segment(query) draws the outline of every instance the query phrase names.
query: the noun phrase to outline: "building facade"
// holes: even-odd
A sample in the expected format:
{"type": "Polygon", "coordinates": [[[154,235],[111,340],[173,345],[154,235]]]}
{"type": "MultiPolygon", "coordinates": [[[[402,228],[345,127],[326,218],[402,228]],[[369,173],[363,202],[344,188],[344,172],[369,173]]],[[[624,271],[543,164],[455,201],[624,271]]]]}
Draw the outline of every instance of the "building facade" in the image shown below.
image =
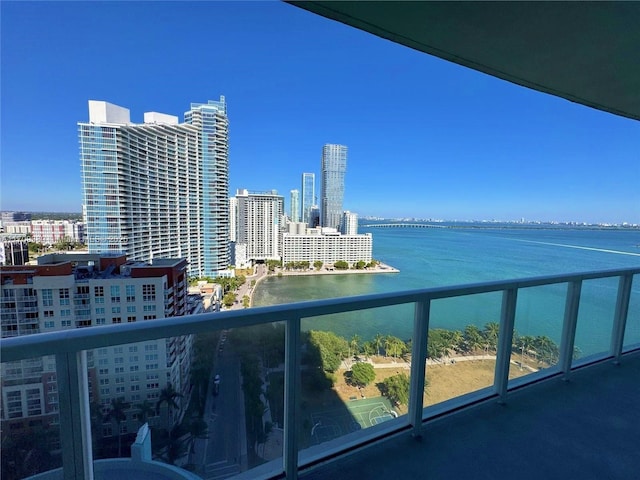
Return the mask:
{"type": "Polygon", "coordinates": [[[341,225],[341,232],[345,235],[358,235],[358,216],[356,213],[345,211],[343,214],[341,225]]]}
{"type": "Polygon", "coordinates": [[[28,242],[25,236],[8,235],[2,234],[0,237],[0,266],[7,266],[24,265],[29,262],[28,242]]]}
{"type": "Polygon", "coordinates": [[[301,220],[311,225],[311,210],[314,205],[316,205],[315,182],[315,173],[302,173],[302,188],[301,211],[302,216],[301,220]]]}
{"type": "MultiPolygon", "coordinates": [[[[250,192],[245,189],[239,189],[236,195],[238,207],[237,219],[238,225],[236,251],[243,250],[246,261],[280,260],[281,223],[284,212],[284,198],[275,191],[267,192],[250,192]]],[[[237,261],[236,265],[243,263],[237,261]]]]}
{"type": "MultiPolygon", "coordinates": [[[[188,311],[186,261],[181,259],[156,259],[152,265],[127,260],[125,256],[105,256],[86,254],[50,254],[38,258],[38,265],[15,267],[1,270],[2,338],[31,334],[130,322],[145,321],[194,313],[188,311]]],[[[181,408],[171,414],[165,406],[151,423],[165,427],[177,418],[188,401],[190,390],[189,376],[192,359],[192,335],[98,349],[88,352],[90,401],[98,407],[102,416],[108,413],[112,400],[121,399],[127,403],[126,420],[120,425],[120,433],[134,433],[139,426],[137,405],[147,401],[155,408],[163,388],[169,384],[183,396],[175,399],[181,408]]],[[[2,364],[1,398],[2,404],[2,432],[20,434],[35,425],[45,427],[57,424],[58,403],[54,357],[37,357],[26,361],[2,364]]],[[[104,420],[99,428],[103,437],[117,435],[115,424],[104,420]]]]}
{"type": "Polygon", "coordinates": [[[295,189],[290,191],[290,220],[293,222],[300,222],[300,194],[299,190],[295,189]]]}
{"type": "Polygon", "coordinates": [[[321,164],[321,199],[320,210],[321,218],[320,222],[321,226],[339,229],[342,221],[345,181],[347,158],[347,147],[343,145],[331,144],[326,144],[323,148],[321,164]]]}
{"type": "Polygon", "coordinates": [[[219,101],[210,101],[206,104],[194,103],[185,115],[185,123],[179,123],[177,117],[155,112],[144,113],[144,124],[132,124],[128,109],[100,101],[89,101],[89,123],[79,123],[80,153],[82,167],[83,209],[85,216],[87,242],[90,253],[125,253],[130,259],[149,262],[156,258],[187,258],[189,276],[216,276],[229,267],[228,142],[228,123],[225,100],[223,96],[219,101]]]}
{"type": "Polygon", "coordinates": [[[58,242],[65,240],[81,243],[85,243],[85,226],[83,222],[67,220],[31,220],[31,229],[32,241],[48,245],[52,245],[58,242]]]}
{"type": "Polygon", "coordinates": [[[345,261],[352,265],[360,261],[368,263],[372,261],[372,235],[368,233],[361,235],[342,235],[336,232],[327,234],[321,233],[298,235],[287,233],[283,235],[283,242],[282,261],[283,265],[292,262],[308,261],[311,265],[316,261],[320,261],[327,265],[332,265],[338,261],[345,261]]]}

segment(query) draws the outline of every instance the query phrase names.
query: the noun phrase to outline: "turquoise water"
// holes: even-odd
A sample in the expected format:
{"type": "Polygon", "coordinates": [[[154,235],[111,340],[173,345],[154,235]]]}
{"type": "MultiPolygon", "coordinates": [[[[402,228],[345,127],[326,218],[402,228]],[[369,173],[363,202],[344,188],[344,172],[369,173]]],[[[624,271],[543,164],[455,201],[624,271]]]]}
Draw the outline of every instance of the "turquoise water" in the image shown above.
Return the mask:
{"type": "MultiPolygon", "coordinates": [[[[473,228],[469,225],[459,228],[378,228],[361,225],[360,233],[372,232],[374,240],[374,258],[399,269],[400,273],[394,274],[317,276],[269,278],[260,283],[254,295],[254,305],[266,305],[324,298],[396,291],[546,275],[640,266],[640,230],[547,229],[535,228],[473,228]]],[[[413,312],[412,305],[306,319],[303,324],[304,329],[330,330],[349,338],[355,334],[366,340],[378,333],[394,335],[406,339],[411,337],[413,312]]],[[[584,282],[576,342],[584,355],[607,350],[616,297],[617,279],[584,282]]],[[[566,285],[527,289],[519,292],[516,329],[522,335],[546,335],[559,342],[564,310],[566,285]]],[[[500,292],[470,297],[434,301],[432,307],[431,328],[463,329],[469,323],[481,327],[488,322],[499,321],[501,297],[500,292]]],[[[633,289],[628,343],[640,342],[640,282],[636,279],[633,289]]]]}

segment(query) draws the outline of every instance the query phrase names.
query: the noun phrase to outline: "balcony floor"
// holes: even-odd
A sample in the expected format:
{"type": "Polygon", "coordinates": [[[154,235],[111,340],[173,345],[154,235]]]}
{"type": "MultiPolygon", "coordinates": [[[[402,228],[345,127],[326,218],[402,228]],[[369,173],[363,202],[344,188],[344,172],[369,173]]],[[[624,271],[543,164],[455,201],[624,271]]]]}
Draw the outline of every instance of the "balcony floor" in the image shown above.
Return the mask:
{"type": "Polygon", "coordinates": [[[506,406],[493,400],[423,425],[423,439],[417,440],[406,433],[331,463],[319,466],[301,475],[304,480],[348,478],[353,479],[411,479],[448,480],[459,479],[490,480],[511,478],[519,480],[563,479],[626,480],[638,477],[640,469],[640,353],[623,356],[621,364],[617,366],[609,361],[574,372],[569,383],[557,377],[509,394],[506,406]]]}

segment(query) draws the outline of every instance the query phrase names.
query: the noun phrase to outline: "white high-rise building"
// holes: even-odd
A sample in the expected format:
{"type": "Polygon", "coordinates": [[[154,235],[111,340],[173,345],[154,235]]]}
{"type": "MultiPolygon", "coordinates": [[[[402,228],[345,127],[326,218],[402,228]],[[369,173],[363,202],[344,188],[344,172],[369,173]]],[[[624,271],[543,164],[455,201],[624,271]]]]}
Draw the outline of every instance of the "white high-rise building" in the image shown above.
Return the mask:
{"type": "MultiPolygon", "coordinates": [[[[284,198],[274,190],[270,192],[250,192],[245,189],[239,189],[236,195],[238,207],[237,220],[238,224],[237,237],[237,246],[245,251],[245,259],[253,261],[260,260],[280,260],[280,242],[281,234],[280,223],[284,213],[284,198]]],[[[237,259],[236,264],[240,264],[242,259],[237,259]]]]}
{"type": "Polygon", "coordinates": [[[154,112],[144,113],[144,124],[132,124],[128,109],[100,101],[89,101],[89,123],[78,123],[81,152],[83,196],[87,241],[90,253],[126,253],[132,260],[149,261],[157,257],[187,258],[190,276],[217,276],[229,267],[228,142],[228,123],[225,99],[221,97],[219,101],[191,104],[191,109],[185,113],[185,123],[178,123],[178,117],[154,112]]]}
{"type": "Polygon", "coordinates": [[[321,214],[321,226],[339,229],[342,221],[347,155],[347,147],[343,145],[331,144],[325,144],[323,150],[321,164],[321,174],[322,178],[320,214],[321,214]]]}
{"type": "Polygon", "coordinates": [[[345,235],[358,235],[358,214],[347,211],[344,211],[342,219],[341,232],[345,235]]]}
{"type": "Polygon", "coordinates": [[[299,190],[295,189],[290,191],[290,213],[291,215],[290,220],[293,222],[300,222],[300,194],[299,190]]]}

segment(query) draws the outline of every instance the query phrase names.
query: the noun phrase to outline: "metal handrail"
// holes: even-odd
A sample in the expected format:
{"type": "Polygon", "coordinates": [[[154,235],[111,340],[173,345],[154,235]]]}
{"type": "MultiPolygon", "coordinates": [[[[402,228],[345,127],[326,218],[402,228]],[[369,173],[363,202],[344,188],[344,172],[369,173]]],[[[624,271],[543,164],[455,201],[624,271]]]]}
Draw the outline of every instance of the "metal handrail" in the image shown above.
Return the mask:
{"type": "MultiPolygon", "coordinates": [[[[283,457],[281,475],[295,479],[300,469],[310,465],[309,460],[299,459],[300,446],[297,436],[297,411],[300,394],[300,345],[301,323],[303,318],[405,304],[414,304],[414,315],[409,410],[403,420],[386,429],[379,437],[410,428],[415,436],[420,436],[425,416],[423,405],[424,371],[426,361],[430,311],[432,300],[502,291],[502,304],[494,381],[490,394],[505,402],[509,383],[508,376],[518,291],[525,288],[557,284],[568,284],[558,364],[545,375],[563,373],[567,378],[572,368],[572,356],[581,291],[583,281],[615,277],[619,278],[611,336],[611,346],[607,356],[618,361],[622,352],[633,279],[640,271],[638,267],[631,268],[545,276],[522,279],[420,289],[407,291],[319,300],[233,311],[207,313],[180,317],[179,321],[174,317],[149,321],[69,330],[7,338],[0,340],[3,363],[47,355],[56,355],[58,386],[60,394],[60,422],[68,422],[61,436],[63,445],[65,478],[83,478],[92,476],[92,463],[89,418],[88,392],[86,382],[86,351],[102,347],[275,322],[285,322],[285,392],[283,457]]],[[[328,449],[320,455],[320,461],[336,454],[328,449]]],[[[364,436],[354,444],[364,444],[364,436]]]]}

